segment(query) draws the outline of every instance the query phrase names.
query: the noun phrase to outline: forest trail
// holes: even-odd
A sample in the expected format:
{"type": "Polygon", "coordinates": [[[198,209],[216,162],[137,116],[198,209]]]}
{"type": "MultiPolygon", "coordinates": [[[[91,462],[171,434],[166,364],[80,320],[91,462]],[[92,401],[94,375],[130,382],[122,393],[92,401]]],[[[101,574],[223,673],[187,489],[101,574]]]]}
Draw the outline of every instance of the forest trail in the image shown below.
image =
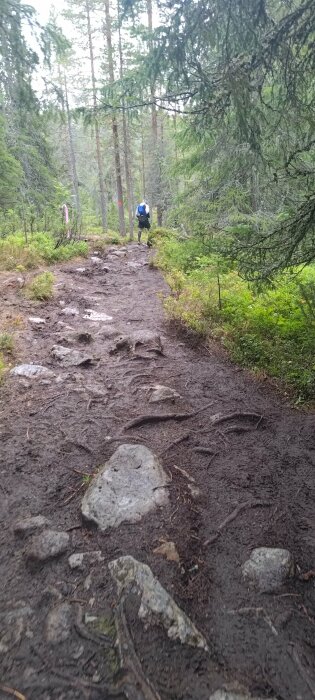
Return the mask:
{"type": "Polygon", "coordinates": [[[160,296],[169,293],[159,271],[149,267],[146,246],[129,245],[126,249],[110,249],[83,262],[55,266],[56,296],[45,305],[36,306],[0,277],[3,317],[19,317],[18,363],[37,363],[55,374],[31,379],[10,376],[0,391],[1,456],[0,461],[1,535],[0,696],[44,700],[111,698],[192,700],[271,697],[286,700],[310,700],[315,697],[315,659],[314,577],[300,575],[314,569],[315,515],[314,503],[315,419],[289,408],[267,386],[223,358],[219,351],[193,346],[192,339],[180,337],[165,319],[160,296]],[[124,523],[103,533],[81,520],[80,503],[92,475],[123,443],[144,445],[158,456],[167,474],[169,501],[134,523],[124,523]],[[117,604],[117,592],[107,564],[127,554],[146,564],[208,642],[208,651],[169,640],[162,625],[144,626],[138,615],[137,593],[131,593],[125,601],[124,613],[117,604]],[[299,567],[297,575],[268,596],[248,588],[240,569],[256,546],[288,548],[299,567]],[[31,538],[14,532],[20,519],[41,515],[48,519],[51,529],[67,533],[65,552],[59,557],[37,564],[28,560],[31,538]],[[81,351],[93,359],[87,366],[67,367],[50,352],[55,344],[81,351]],[[146,331],[159,335],[164,349],[116,342],[119,337],[146,331]],[[167,402],[149,403],[154,384],[167,386],[179,394],[167,402]],[[82,567],[71,569],[67,558],[73,553],[99,551],[95,561],[84,560],[82,567]],[[89,309],[112,317],[112,322],[92,321],[89,309]],[[172,561],[155,550],[170,541],[172,561]],[[128,425],[140,415],[160,416],[134,426],[128,425]],[[161,420],[161,414],[178,414],[182,419],[161,420]],[[116,635],[119,641],[124,670],[120,670],[116,635]],[[46,321],[40,325],[27,319],[39,316],[46,321]],[[226,687],[232,694],[216,693],[226,687]]]}

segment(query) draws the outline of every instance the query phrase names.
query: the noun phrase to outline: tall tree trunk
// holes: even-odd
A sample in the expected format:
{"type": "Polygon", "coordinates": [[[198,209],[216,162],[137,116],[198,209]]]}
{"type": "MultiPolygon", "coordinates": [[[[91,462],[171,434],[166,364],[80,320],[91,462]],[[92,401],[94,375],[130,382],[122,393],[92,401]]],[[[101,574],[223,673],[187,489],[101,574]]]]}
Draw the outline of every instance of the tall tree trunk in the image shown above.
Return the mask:
{"type": "MultiPolygon", "coordinates": [[[[115,163],[117,189],[119,224],[120,236],[126,236],[124,212],[123,193],[122,181],[121,164],[119,142],[119,134],[116,114],[113,111],[112,118],[112,127],[115,163]]],[[[109,0],[105,0],[105,29],[108,54],[108,64],[110,84],[114,84],[114,69],[112,43],[111,24],[109,0]]]]}
{"type": "MultiPolygon", "coordinates": [[[[133,240],[134,235],[134,216],[133,185],[130,164],[130,155],[129,140],[128,127],[125,108],[125,103],[123,98],[122,103],[122,121],[123,133],[124,155],[124,159],[126,182],[128,209],[129,227],[130,239],[133,240]]],[[[119,47],[119,55],[120,77],[121,81],[123,78],[123,72],[124,72],[120,22],[120,5],[119,0],[117,0],[118,27],[119,47]]]]}
{"type": "Polygon", "coordinates": [[[143,123],[143,119],[141,116],[141,146],[142,166],[142,179],[143,199],[147,198],[146,197],[146,188],[145,167],[145,155],[144,138],[143,123]]]}
{"type": "Polygon", "coordinates": [[[71,119],[68,96],[67,80],[65,70],[63,76],[64,88],[64,98],[62,108],[65,109],[67,119],[68,141],[68,151],[69,161],[73,192],[76,206],[77,216],[77,221],[78,231],[80,231],[81,223],[81,210],[76,163],[75,151],[74,146],[71,119]]]}
{"type": "MultiPolygon", "coordinates": [[[[151,82],[150,90],[151,104],[151,123],[152,133],[153,151],[154,157],[153,162],[153,166],[157,172],[159,168],[158,159],[158,124],[157,111],[155,103],[155,86],[154,82],[151,82]]],[[[153,27],[153,13],[152,0],[147,0],[148,27],[151,36],[152,35],[153,27]]],[[[160,198],[160,194],[159,190],[156,194],[157,202],[156,201],[157,214],[157,220],[158,226],[162,226],[162,208],[159,200],[160,198]]],[[[152,47],[152,39],[150,36],[149,43],[150,50],[152,47]]],[[[160,188],[160,179],[158,175],[158,191],[160,188]]]]}
{"type": "Polygon", "coordinates": [[[90,58],[92,89],[92,93],[94,117],[95,136],[99,183],[100,193],[100,199],[102,223],[102,227],[105,232],[107,229],[107,218],[106,203],[104,182],[104,178],[102,158],[100,138],[100,133],[99,122],[97,112],[97,102],[96,85],[94,61],[94,53],[92,35],[89,0],[86,0],[86,9],[87,21],[88,39],[90,58]]]}

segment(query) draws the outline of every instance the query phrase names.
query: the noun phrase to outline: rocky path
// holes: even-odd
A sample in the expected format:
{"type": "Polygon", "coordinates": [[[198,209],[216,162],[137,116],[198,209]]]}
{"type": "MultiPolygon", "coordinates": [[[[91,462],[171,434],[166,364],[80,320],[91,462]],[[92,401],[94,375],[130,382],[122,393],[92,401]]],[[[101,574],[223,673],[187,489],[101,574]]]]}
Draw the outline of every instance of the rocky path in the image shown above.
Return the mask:
{"type": "Polygon", "coordinates": [[[1,318],[20,327],[16,367],[0,391],[0,513],[1,521],[0,698],[53,700],[129,698],[133,700],[238,700],[266,698],[309,700],[315,697],[315,567],[314,472],[315,446],[314,417],[289,409],[265,386],[221,357],[218,351],[195,347],[165,322],[160,296],[169,293],[159,272],[149,267],[147,248],[132,245],[92,256],[87,262],[56,267],[55,300],[39,307],[24,299],[19,291],[0,277],[2,299],[1,318]]]}

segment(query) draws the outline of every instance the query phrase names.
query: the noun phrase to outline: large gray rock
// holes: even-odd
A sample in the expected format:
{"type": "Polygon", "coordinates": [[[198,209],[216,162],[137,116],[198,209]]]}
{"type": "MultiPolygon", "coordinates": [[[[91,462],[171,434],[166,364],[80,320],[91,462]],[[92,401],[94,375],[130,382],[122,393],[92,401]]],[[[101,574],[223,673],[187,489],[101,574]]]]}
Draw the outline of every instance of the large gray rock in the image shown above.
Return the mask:
{"type": "Polygon", "coordinates": [[[50,559],[60,556],[65,553],[68,547],[70,539],[68,533],[50,530],[47,530],[42,533],[32,538],[29,548],[27,551],[27,559],[34,562],[44,562],[50,559]]]}
{"type": "Polygon", "coordinates": [[[295,568],[293,557],[289,551],[284,549],[261,547],[253,550],[250,557],[242,567],[242,573],[245,580],[250,586],[257,589],[261,592],[267,593],[279,589],[284,582],[289,578],[294,576],[295,568]]]}
{"type": "Polygon", "coordinates": [[[169,638],[191,646],[201,648],[208,651],[207,643],[205,639],[185,613],[179,608],[173,599],[154,576],[149,566],[142,563],[129,556],[123,556],[109,563],[110,574],[116,583],[119,595],[128,593],[136,587],[140,597],[140,605],[138,613],[139,618],[147,624],[162,624],[166,631],[169,638]]]}
{"type": "MultiPolygon", "coordinates": [[[[255,697],[246,693],[235,691],[221,689],[217,691],[209,697],[209,700],[264,700],[263,698],[255,696],[255,697]]],[[[268,700],[275,700],[275,698],[271,698],[268,700]]]]}
{"type": "Polygon", "coordinates": [[[152,387],[153,390],[148,403],[155,403],[167,401],[172,400],[170,401],[175,401],[176,398],[180,398],[180,395],[173,389],[169,387],[162,385],[158,384],[152,387]]]}
{"type": "Polygon", "coordinates": [[[18,376],[30,378],[46,377],[46,378],[55,376],[53,372],[47,368],[43,366],[34,364],[22,364],[17,366],[10,370],[10,375],[14,376],[18,376]]]}
{"type": "Polygon", "coordinates": [[[14,526],[14,533],[21,537],[26,537],[34,533],[34,532],[42,530],[50,524],[50,521],[45,517],[41,515],[30,517],[17,521],[14,526]]]}
{"type": "Polygon", "coordinates": [[[156,456],[145,446],[129,444],[120,446],[94,479],[84,496],[81,507],[83,518],[93,522],[102,530],[106,530],[111,527],[116,527],[123,522],[137,522],[144,515],[157,506],[165,505],[168,501],[168,494],[164,487],[168,482],[168,478],[156,456]]]}
{"type": "Polygon", "coordinates": [[[46,640],[52,644],[57,644],[66,640],[70,635],[72,623],[72,612],[71,605],[67,603],[61,603],[54,607],[47,616],[46,623],[46,640]]]}
{"type": "Polygon", "coordinates": [[[52,356],[60,362],[64,367],[75,366],[87,366],[93,362],[93,357],[83,352],[60,345],[54,345],[51,351],[52,356]]]}

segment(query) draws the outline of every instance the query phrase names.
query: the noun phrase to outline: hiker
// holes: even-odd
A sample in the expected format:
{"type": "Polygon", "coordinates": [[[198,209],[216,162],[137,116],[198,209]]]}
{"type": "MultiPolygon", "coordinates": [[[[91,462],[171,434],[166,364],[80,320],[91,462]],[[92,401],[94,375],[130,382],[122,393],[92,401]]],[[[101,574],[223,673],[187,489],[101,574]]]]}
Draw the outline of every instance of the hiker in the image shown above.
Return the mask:
{"type": "Polygon", "coordinates": [[[150,213],[149,206],[144,201],[137,206],[136,215],[137,220],[138,218],[138,242],[140,245],[142,229],[150,229],[150,213]]]}

